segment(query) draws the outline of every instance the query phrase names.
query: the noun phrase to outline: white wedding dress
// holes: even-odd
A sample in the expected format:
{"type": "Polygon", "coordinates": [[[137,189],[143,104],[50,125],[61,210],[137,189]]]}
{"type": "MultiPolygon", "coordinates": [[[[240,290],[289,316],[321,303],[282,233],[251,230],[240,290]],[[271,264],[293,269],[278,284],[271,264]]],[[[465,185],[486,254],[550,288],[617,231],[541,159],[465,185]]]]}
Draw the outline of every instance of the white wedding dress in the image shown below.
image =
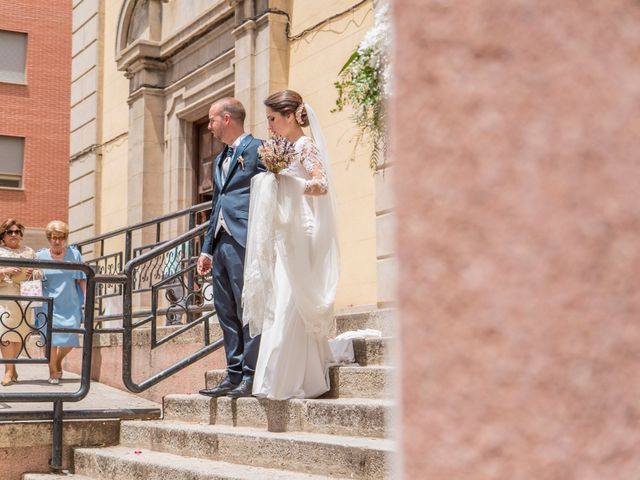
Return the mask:
{"type": "Polygon", "coordinates": [[[258,175],[253,180],[243,297],[243,320],[250,325],[251,335],[262,334],[254,379],[253,394],[258,397],[280,400],[291,398],[314,398],[329,390],[328,367],[334,363],[327,336],[333,332],[333,307],[338,277],[338,255],[333,213],[333,200],[326,156],[311,137],[302,137],[295,142],[296,161],[279,175],[277,180],[271,172],[258,175]],[[312,180],[311,171],[319,175],[320,179],[312,180]],[[322,195],[307,195],[311,192],[322,195]]]}

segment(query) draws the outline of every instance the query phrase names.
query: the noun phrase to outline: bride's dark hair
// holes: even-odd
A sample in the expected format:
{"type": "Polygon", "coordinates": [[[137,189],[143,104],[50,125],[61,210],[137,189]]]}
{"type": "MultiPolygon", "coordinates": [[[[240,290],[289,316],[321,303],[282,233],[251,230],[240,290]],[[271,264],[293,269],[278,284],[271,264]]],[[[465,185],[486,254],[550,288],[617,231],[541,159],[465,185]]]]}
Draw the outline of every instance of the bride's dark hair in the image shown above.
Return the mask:
{"type": "Polygon", "coordinates": [[[282,90],[271,95],[264,100],[264,105],[283,115],[291,113],[295,115],[297,121],[300,126],[305,127],[309,125],[306,109],[304,105],[303,100],[300,94],[292,90],[282,90]]]}

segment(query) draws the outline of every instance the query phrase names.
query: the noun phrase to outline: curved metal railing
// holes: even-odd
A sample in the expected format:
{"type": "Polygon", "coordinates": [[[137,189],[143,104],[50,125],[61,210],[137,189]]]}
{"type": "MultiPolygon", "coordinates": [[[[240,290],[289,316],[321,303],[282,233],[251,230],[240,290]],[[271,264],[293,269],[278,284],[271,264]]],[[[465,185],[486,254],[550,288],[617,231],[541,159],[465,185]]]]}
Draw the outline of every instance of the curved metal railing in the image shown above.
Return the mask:
{"type": "Polygon", "coordinates": [[[92,354],[95,277],[94,271],[88,266],[81,263],[4,258],[0,257],[0,268],[7,267],[80,271],[86,275],[87,285],[84,309],[84,320],[79,328],[60,328],[53,325],[53,310],[55,306],[55,299],[43,296],[24,296],[13,294],[0,294],[0,322],[3,332],[0,336],[0,343],[6,346],[9,340],[19,339],[20,350],[16,358],[0,358],[0,364],[48,364],[50,358],[53,333],[68,333],[82,335],[82,356],[80,380],[78,391],[50,390],[12,391],[0,390],[0,402],[53,402],[53,409],[51,413],[40,418],[53,419],[53,434],[51,468],[55,471],[62,470],[62,438],[63,402],[76,402],[81,400],[89,393],[92,354]],[[33,349],[40,350],[41,356],[35,358],[33,349]],[[20,332],[26,329],[27,334],[20,332]],[[17,311],[19,318],[15,319],[17,311]]]}
{"type": "MultiPolygon", "coordinates": [[[[124,267],[130,260],[146,253],[176,237],[176,231],[190,230],[201,224],[206,223],[206,217],[211,209],[211,202],[205,202],[200,204],[161,216],[157,218],[114,230],[80,242],[75,243],[83,256],[85,263],[93,268],[98,277],[96,284],[96,307],[95,320],[99,325],[105,321],[119,320],[123,318],[122,307],[123,291],[122,291],[124,267]]],[[[121,329],[110,329],[110,333],[122,333],[121,329]]]]}

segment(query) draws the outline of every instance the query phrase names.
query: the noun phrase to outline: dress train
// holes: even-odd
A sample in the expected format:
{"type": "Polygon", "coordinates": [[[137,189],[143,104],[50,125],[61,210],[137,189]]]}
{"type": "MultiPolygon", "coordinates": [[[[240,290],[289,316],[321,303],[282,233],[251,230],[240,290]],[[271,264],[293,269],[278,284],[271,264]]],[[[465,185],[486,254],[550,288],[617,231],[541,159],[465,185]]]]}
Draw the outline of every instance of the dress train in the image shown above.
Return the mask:
{"type": "Polygon", "coordinates": [[[258,397],[279,400],[291,398],[316,398],[330,389],[328,370],[333,360],[327,337],[321,334],[308,333],[303,320],[296,311],[287,275],[279,257],[276,261],[276,273],[275,277],[277,297],[274,323],[262,333],[260,348],[254,381],[253,394],[258,397]]]}

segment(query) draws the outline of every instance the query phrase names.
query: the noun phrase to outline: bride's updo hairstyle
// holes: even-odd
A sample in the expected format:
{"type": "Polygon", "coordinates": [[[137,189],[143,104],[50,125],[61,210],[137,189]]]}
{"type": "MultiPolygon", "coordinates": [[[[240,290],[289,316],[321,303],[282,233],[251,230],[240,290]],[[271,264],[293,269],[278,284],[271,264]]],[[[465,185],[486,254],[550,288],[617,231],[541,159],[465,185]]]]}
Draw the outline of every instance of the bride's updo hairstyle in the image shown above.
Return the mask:
{"type": "Polygon", "coordinates": [[[293,113],[299,126],[305,127],[309,125],[306,109],[302,98],[300,94],[292,90],[282,90],[271,95],[264,101],[264,105],[283,115],[293,113]]]}

